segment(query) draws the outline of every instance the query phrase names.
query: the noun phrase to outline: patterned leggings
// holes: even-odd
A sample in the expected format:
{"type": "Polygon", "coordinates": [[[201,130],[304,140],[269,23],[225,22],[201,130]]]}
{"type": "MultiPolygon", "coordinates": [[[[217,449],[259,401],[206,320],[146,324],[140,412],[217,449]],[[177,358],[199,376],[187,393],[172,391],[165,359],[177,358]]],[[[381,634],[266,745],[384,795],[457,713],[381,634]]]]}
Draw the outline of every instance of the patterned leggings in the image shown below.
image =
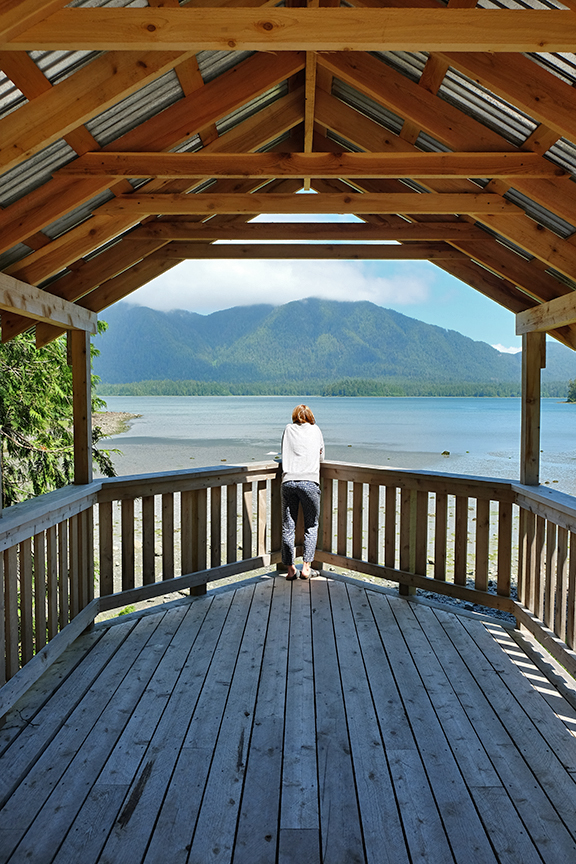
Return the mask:
{"type": "Polygon", "coordinates": [[[304,480],[300,481],[287,481],[282,484],[282,560],[285,565],[294,565],[295,551],[294,547],[296,522],[299,504],[302,504],[304,519],[304,538],[303,561],[308,562],[313,561],[317,542],[319,513],[320,509],[320,488],[318,484],[311,481],[304,480]]]}

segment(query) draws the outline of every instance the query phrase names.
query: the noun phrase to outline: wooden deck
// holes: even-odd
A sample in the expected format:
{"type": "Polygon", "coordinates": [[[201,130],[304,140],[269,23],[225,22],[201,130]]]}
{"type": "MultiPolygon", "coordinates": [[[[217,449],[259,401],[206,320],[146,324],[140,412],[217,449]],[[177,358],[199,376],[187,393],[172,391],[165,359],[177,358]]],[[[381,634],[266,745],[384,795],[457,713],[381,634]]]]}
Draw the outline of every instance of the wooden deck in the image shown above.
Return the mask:
{"type": "Polygon", "coordinates": [[[573,864],[576,860],[576,736],[576,714],[501,628],[370,590],[366,585],[321,579],[288,583],[281,576],[200,597],[150,615],[95,628],[76,642],[12,711],[0,733],[0,862],[131,864],[233,862],[414,864],[492,864],[573,864]]]}

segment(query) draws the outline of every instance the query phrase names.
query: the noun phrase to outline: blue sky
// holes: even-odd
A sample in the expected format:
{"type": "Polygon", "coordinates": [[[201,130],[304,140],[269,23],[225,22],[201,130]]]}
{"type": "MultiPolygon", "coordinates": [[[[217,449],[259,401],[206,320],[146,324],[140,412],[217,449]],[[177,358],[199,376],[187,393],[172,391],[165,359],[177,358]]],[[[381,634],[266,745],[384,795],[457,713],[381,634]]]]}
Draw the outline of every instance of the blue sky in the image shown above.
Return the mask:
{"type": "MultiPolygon", "coordinates": [[[[259,303],[281,304],[311,296],[339,300],[367,300],[425,322],[457,331],[475,340],[483,341],[503,349],[519,349],[522,341],[515,334],[514,314],[428,262],[412,261],[403,262],[299,261],[223,261],[187,260],[126,298],[131,302],[166,311],[177,308],[204,314],[235,306],[259,303]]],[[[293,217],[292,221],[351,221],[354,217],[293,217]]],[[[290,216],[265,216],[266,221],[290,221],[290,216]]]]}

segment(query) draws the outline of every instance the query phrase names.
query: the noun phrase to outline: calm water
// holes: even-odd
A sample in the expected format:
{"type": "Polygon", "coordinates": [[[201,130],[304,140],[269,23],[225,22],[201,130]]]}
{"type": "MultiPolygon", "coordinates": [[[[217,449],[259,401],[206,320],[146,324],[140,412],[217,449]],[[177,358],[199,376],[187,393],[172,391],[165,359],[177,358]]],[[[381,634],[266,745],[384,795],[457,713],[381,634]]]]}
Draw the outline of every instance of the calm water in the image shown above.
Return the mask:
{"type": "MultiPolygon", "coordinates": [[[[519,478],[520,399],[458,398],[310,398],[305,400],[311,407],[324,434],[327,458],[360,463],[498,477],[519,478]]],[[[291,397],[107,397],[108,410],[141,414],[127,433],[108,439],[109,446],[121,449],[124,455],[115,457],[116,470],[122,475],[215,465],[221,462],[236,463],[265,460],[279,450],[281,433],[299,399],[291,397]]],[[[542,402],[541,481],[571,494],[576,494],[576,406],[545,398],[542,402]]]]}

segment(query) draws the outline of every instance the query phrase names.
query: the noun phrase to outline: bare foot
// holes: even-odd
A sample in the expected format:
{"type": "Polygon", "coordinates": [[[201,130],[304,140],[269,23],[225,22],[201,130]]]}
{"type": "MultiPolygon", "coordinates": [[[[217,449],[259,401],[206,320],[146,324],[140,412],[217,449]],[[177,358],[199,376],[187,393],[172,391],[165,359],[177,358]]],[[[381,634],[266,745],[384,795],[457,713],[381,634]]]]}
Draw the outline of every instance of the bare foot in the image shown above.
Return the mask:
{"type": "Polygon", "coordinates": [[[288,565],[288,567],[286,577],[287,580],[292,580],[296,579],[297,575],[297,570],[295,566],[296,565],[288,565]]]}

